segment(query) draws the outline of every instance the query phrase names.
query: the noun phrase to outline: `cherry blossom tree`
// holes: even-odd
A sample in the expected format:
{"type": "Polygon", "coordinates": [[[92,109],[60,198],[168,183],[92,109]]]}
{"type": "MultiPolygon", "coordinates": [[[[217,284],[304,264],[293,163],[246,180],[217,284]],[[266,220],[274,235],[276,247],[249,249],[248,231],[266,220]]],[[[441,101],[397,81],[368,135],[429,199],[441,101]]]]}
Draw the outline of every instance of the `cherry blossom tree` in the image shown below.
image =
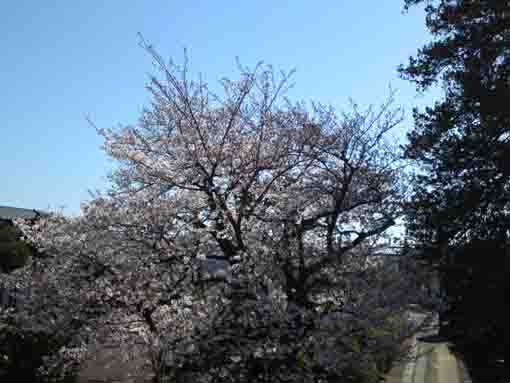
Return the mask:
{"type": "Polygon", "coordinates": [[[1,312],[7,323],[60,336],[62,347],[47,358],[42,373],[57,378],[91,356],[92,346],[108,339],[131,351],[142,340],[155,381],[166,378],[204,382],[296,382],[349,380],[357,372],[375,368],[380,355],[399,346],[412,328],[401,318],[409,303],[420,300],[411,261],[399,271],[376,256],[401,212],[401,201],[405,188],[400,153],[389,134],[401,121],[401,110],[392,108],[392,97],[380,107],[361,110],[354,104],[350,112],[337,112],[333,107],[317,103],[293,103],[285,97],[292,73],[279,73],[260,63],[252,69],[239,65],[239,80],[221,80],[221,93],[215,93],[201,77],[191,79],[187,59],[182,66],[165,62],[152,47],[142,42],[159,71],[147,85],[153,99],[136,124],[98,132],[104,137],[104,150],[117,164],[110,175],[111,189],[83,204],[81,217],[69,218],[56,214],[30,226],[19,223],[27,239],[41,250],[27,267],[1,279],[5,286],[17,285],[26,294],[15,308],[1,312]],[[211,269],[214,263],[223,265],[218,273],[211,269]]]}

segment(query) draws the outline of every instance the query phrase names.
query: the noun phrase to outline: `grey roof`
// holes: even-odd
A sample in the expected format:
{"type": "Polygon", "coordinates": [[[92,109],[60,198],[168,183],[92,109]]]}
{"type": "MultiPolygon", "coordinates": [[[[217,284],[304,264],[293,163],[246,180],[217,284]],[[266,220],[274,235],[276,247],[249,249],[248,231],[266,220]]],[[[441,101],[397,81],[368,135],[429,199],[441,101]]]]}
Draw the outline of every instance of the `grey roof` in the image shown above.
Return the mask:
{"type": "Polygon", "coordinates": [[[29,219],[34,218],[40,215],[45,215],[45,213],[33,209],[15,208],[17,207],[0,206],[0,219],[8,220],[17,219],[29,219]]]}

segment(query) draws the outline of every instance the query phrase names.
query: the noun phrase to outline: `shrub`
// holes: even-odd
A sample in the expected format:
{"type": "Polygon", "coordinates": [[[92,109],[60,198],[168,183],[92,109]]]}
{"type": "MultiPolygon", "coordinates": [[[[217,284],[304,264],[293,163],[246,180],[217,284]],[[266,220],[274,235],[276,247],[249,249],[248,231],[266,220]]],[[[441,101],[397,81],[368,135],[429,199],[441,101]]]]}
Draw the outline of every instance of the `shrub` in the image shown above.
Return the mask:
{"type": "MultiPolygon", "coordinates": [[[[17,327],[4,324],[2,327],[0,324],[0,381],[11,382],[15,381],[44,383],[47,380],[42,379],[39,374],[39,369],[43,364],[44,356],[56,352],[61,346],[61,340],[54,336],[43,333],[20,331],[17,327]]],[[[64,376],[56,381],[71,383],[75,381],[74,376],[64,376]]]]}
{"type": "Polygon", "coordinates": [[[4,224],[0,226],[0,271],[5,272],[9,272],[25,265],[32,254],[32,250],[30,246],[24,242],[20,240],[20,232],[13,226],[9,224],[4,224]]]}

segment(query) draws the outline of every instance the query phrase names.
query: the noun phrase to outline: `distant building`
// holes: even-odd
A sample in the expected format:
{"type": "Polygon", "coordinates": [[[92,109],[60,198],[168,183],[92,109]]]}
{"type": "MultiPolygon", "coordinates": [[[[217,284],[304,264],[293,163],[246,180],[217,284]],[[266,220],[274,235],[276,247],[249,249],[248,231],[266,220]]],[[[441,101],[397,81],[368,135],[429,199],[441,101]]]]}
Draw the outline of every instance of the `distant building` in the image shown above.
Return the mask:
{"type": "Polygon", "coordinates": [[[28,209],[20,208],[5,206],[0,206],[0,224],[4,223],[9,223],[16,219],[34,219],[46,215],[46,213],[33,209],[28,209]]]}

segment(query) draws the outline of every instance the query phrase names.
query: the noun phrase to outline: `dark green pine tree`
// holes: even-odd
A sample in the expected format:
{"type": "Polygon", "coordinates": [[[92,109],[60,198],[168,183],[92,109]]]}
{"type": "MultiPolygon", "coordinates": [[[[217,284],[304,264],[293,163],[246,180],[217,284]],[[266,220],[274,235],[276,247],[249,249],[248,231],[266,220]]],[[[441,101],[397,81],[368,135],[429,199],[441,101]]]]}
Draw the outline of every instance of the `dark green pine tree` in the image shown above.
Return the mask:
{"type": "MultiPolygon", "coordinates": [[[[415,126],[408,135],[407,157],[416,161],[415,192],[408,211],[408,227],[410,236],[443,266],[443,281],[448,281],[446,294],[457,317],[455,327],[465,335],[486,318],[475,318],[475,307],[489,293],[484,287],[488,281],[479,274],[471,272],[474,268],[496,270],[508,270],[508,258],[507,254],[510,225],[510,0],[405,0],[405,9],[417,5],[425,5],[426,25],[432,36],[432,41],[423,47],[399,69],[401,76],[415,83],[419,91],[425,91],[434,86],[440,85],[445,93],[443,99],[422,111],[414,109],[415,126]],[[474,250],[480,257],[471,257],[474,250]],[[471,255],[459,261],[463,254],[471,255]]],[[[485,316],[503,314],[504,307],[495,303],[485,316]]],[[[490,328],[483,334],[494,333],[494,327],[490,328]]]]}

